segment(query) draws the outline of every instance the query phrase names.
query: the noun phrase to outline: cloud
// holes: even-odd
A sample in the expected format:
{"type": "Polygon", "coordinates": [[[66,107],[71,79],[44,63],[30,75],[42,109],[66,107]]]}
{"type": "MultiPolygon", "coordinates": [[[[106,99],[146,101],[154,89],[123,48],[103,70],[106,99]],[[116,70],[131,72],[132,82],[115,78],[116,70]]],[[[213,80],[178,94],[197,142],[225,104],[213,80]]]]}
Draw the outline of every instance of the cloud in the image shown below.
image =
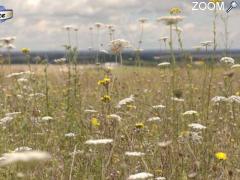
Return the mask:
{"type": "MultiPolygon", "coordinates": [[[[149,19],[145,26],[144,31],[143,49],[158,48],[159,46],[157,39],[161,36],[168,36],[170,30],[165,25],[156,23],[156,18],[160,16],[167,15],[170,7],[180,7],[186,17],[184,21],[179,26],[183,28],[184,48],[190,48],[202,41],[212,39],[212,27],[213,13],[209,11],[192,11],[192,1],[186,0],[167,0],[169,1],[157,0],[146,1],[140,0],[52,0],[3,0],[1,4],[14,10],[14,19],[1,24],[0,36],[7,36],[12,35],[17,36],[16,48],[29,47],[35,50],[50,50],[61,49],[63,44],[66,43],[66,33],[61,28],[67,24],[74,24],[79,27],[80,49],[87,49],[90,45],[90,39],[89,27],[96,22],[101,22],[105,24],[115,24],[116,30],[116,38],[124,38],[132,42],[132,44],[136,44],[138,40],[140,32],[138,20],[141,16],[149,19]]],[[[234,40],[239,37],[238,19],[240,11],[235,10],[231,12],[229,23],[230,38],[234,40]]],[[[101,29],[101,42],[105,45],[104,48],[107,48],[109,37],[108,29],[101,29]]],[[[224,27],[222,22],[218,20],[217,32],[219,36],[219,48],[223,43],[221,37],[224,31],[224,27]]],[[[233,42],[233,47],[240,48],[239,44],[233,42]]],[[[96,40],[96,30],[94,30],[94,40],[96,40]]],[[[76,37],[72,34],[72,40],[76,37]]],[[[231,2],[227,0],[226,3],[231,2]]]]}

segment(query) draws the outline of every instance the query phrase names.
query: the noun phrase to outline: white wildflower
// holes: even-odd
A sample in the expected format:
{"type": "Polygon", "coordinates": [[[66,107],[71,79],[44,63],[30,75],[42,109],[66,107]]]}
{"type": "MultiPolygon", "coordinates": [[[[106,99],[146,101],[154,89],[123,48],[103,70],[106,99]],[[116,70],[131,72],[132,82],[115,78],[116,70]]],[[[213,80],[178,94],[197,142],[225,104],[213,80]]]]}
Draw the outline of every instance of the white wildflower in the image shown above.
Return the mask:
{"type": "Polygon", "coordinates": [[[21,76],[24,75],[32,75],[35,73],[30,71],[26,71],[24,72],[12,73],[7,75],[6,77],[8,78],[21,76]]]}
{"type": "Polygon", "coordinates": [[[31,93],[33,94],[29,94],[29,97],[45,97],[45,94],[41,93],[33,93],[35,94],[31,93]]]}
{"type": "Polygon", "coordinates": [[[14,42],[16,38],[17,37],[12,36],[14,37],[5,37],[0,39],[0,43],[1,41],[4,45],[5,46],[9,44],[15,43],[14,42]]]}
{"type": "Polygon", "coordinates": [[[155,180],[166,180],[166,178],[164,177],[156,177],[155,180]]]}
{"type": "Polygon", "coordinates": [[[240,104],[240,96],[238,96],[232,95],[234,96],[230,96],[228,99],[228,101],[232,103],[236,103],[240,104]]]}
{"type": "Polygon", "coordinates": [[[12,73],[10,74],[9,74],[5,77],[9,78],[19,76],[22,74],[18,73],[12,73]]]}
{"type": "Polygon", "coordinates": [[[134,174],[129,176],[128,179],[129,180],[136,180],[145,179],[152,178],[155,176],[153,174],[145,172],[141,172],[141,173],[134,174]]]}
{"type": "Polygon", "coordinates": [[[163,105],[162,105],[155,105],[151,107],[154,109],[163,109],[167,107],[163,105]]]}
{"type": "Polygon", "coordinates": [[[126,157],[127,156],[134,157],[141,157],[145,155],[145,153],[139,152],[130,152],[129,151],[125,152],[126,157]]]}
{"type": "Polygon", "coordinates": [[[18,152],[31,151],[32,149],[32,148],[24,146],[23,147],[19,147],[14,150],[13,152],[18,152]]]}
{"type": "Polygon", "coordinates": [[[28,79],[24,78],[20,78],[16,80],[20,83],[24,83],[28,82],[28,79]]]}
{"type": "Polygon", "coordinates": [[[193,110],[190,110],[183,113],[184,117],[186,115],[198,115],[198,112],[193,110]]]}
{"type": "Polygon", "coordinates": [[[1,119],[0,120],[0,125],[6,125],[6,124],[11,122],[14,118],[9,116],[7,116],[1,119]]]}
{"type": "Polygon", "coordinates": [[[236,69],[240,68],[240,64],[236,64],[232,66],[231,65],[231,69],[236,69]]]}
{"type": "Polygon", "coordinates": [[[116,108],[120,108],[124,105],[134,102],[134,97],[132,94],[131,96],[120,101],[119,102],[116,107],[116,108]]]}
{"type": "Polygon", "coordinates": [[[97,113],[98,111],[91,109],[87,109],[83,111],[86,113],[97,113]]]}
{"type": "Polygon", "coordinates": [[[20,114],[22,113],[20,112],[13,112],[9,113],[6,113],[5,116],[10,117],[15,117],[20,114]]]}
{"type": "Polygon", "coordinates": [[[211,41],[204,41],[200,43],[201,45],[206,47],[209,46],[210,46],[214,43],[211,41]]]}
{"type": "Polygon", "coordinates": [[[157,65],[160,67],[167,67],[171,65],[169,62],[163,62],[157,65]]]}
{"type": "Polygon", "coordinates": [[[216,96],[214,97],[210,100],[214,103],[227,102],[228,100],[228,98],[221,96],[216,96]]]}
{"type": "Polygon", "coordinates": [[[49,116],[46,116],[42,117],[41,121],[44,122],[48,121],[53,120],[53,117],[49,116]]]}
{"type": "Polygon", "coordinates": [[[151,122],[156,121],[161,121],[161,118],[159,117],[152,117],[147,120],[147,121],[151,122]]]}
{"type": "Polygon", "coordinates": [[[77,135],[74,133],[68,133],[64,135],[66,136],[64,137],[75,137],[77,135]]]}
{"type": "Polygon", "coordinates": [[[176,25],[177,24],[185,18],[182,16],[161,16],[163,17],[159,17],[157,20],[158,22],[162,22],[161,21],[165,23],[167,25],[176,25]]]}
{"type": "Polygon", "coordinates": [[[49,153],[40,151],[26,151],[24,152],[17,152],[7,153],[3,154],[1,158],[0,159],[0,166],[3,166],[11,164],[18,162],[22,162],[37,161],[41,161],[50,159],[51,157],[49,153]]]}
{"type": "Polygon", "coordinates": [[[57,63],[62,63],[66,62],[66,58],[58,58],[60,59],[55,59],[54,62],[57,63]]]}
{"type": "Polygon", "coordinates": [[[113,142],[113,139],[97,139],[95,140],[88,140],[84,143],[87,144],[92,145],[105,144],[109,144],[113,142]]]}
{"type": "Polygon", "coordinates": [[[171,98],[173,101],[180,102],[184,102],[184,99],[182,98],[173,97],[171,98]]]}
{"type": "Polygon", "coordinates": [[[122,52],[124,48],[125,48],[129,47],[130,43],[127,41],[123,39],[117,39],[115,40],[114,40],[110,42],[110,46],[111,52],[115,53],[113,54],[118,54],[122,52]]]}
{"type": "Polygon", "coordinates": [[[164,148],[172,144],[172,141],[170,140],[167,141],[159,142],[158,145],[159,146],[163,148],[164,148]]]}
{"type": "Polygon", "coordinates": [[[206,129],[206,126],[204,126],[198,123],[192,123],[188,125],[188,127],[198,130],[206,129]]]}
{"type": "Polygon", "coordinates": [[[168,39],[168,37],[164,36],[165,37],[160,37],[159,40],[162,41],[167,41],[168,39]]]}
{"type": "Polygon", "coordinates": [[[220,62],[226,64],[234,64],[235,62],[235,60],[233,58],[229,57],[224,57],[220,59],[220,62]]]}
{"type": "Polygon", "coordinates": [[[118,115],[116,114],[112,114],[108,116],[110,119],[114,119],[118,121],[119,122],[121,122],[122,118],[118,115]]]}

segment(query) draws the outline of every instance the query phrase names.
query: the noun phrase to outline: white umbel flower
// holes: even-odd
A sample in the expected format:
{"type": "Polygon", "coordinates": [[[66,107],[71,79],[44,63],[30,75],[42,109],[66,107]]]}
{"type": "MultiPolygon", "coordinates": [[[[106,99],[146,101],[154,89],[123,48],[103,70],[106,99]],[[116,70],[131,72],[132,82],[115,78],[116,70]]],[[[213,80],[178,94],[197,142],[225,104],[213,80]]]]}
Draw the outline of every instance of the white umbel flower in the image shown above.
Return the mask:
{"type": "Polygon", "coordinates": [[[227,102],[228,100],[229,99],[223,96],[216,96],[214,97],[210,100],[214,103],[227,102]]]}
{"type": "Polygon", "coordinates": [[[19,77],[17,76],[28,75],[32,75],[35,73],[30,71],[26,71],[24,72],[12,73],[7,75],[6,78],[19,77]]]}
{"type": "Polygon", "coordinates": [[[232,103],[236,103],[240,104],[240,96],[238,96],[232,95],[234,96],[230,96],[228,99],[228,101],[232,103]]]}
{"type": "Polygon", "coordinates": [[[130,152],[129,151],[125,152],[126,157],[127,156],[134,157],[141,157],[145,155],[145,153],[139,152],[130,152]]]}
{"type": "Polygon", "coordinates": [[[160,41],[164,41],[168,40],[168,37],[164,36],[166,37],[160,37],[159,39],[160,41]]]}
{"type": "Polygon", "coordinates": [[[90,113],[89,114],[93,113],[97,113],[98,111],[91,109],[87,109],[83,111],[86,113],[90,113]]]}
{"type": "Polygon", "coordinates": [[[220,60],[221,63],[228,64],[234,64],[235,62],[236,61],[232,58],[230,57],[222,57],[220,60]]]}
{"type": "Polygon", "coordinates": [[[152,117],[147,120],[149,122],[157,121],[161,121],[161,118],[159,117],[152,117]]]}
{"type": "Polygon", "coordinates": [[[110,119],[114,119],[118,121],[119,122],[121,122],[122,118],[118,115],[116,114],[112,114],[108,116],[110,119]]]}
{"type": "Polygon", "coordinates": [[[5,116],[8,117],[15,117],[20,114],[22,113],[20,112],[13,112],[9,113],[6,113],[5,116]]]}
{"type": "Polygon", "coordinates": [[[106,144],[109,144],[113,142],[113,139],[97,139],[95,140],[88,140],[84,143],[86,144],[91,145],[106,144]]]}
{"type": "Polygon", "coordinates": [[[127,40],[121,39],[117,39],[110,42],[110,47],[111,51],[115,54],[118,54],[122,52],[124,48],[126,48],[130,46],[130,44],[127,40]]]}
{"type": "Polygon", "coordinates": [[[231,69],[240,69],[240,64],[236,64],[232,66],[231,65],[231,69]]]}
{"type": "Polygon", "coordinates": [[[154,109],[163,109],[167,107],[163,105],[162,105],[155,105],[151,107],[154,109]]]}
{"type": "Polygon", "coordinates": [[[40,151],[26,151],[22,152],[18,152],[6,153],[1,156],[3,157],[0,157],[0,166],[4,166],[18,162],[22,162],[37,161],[41,161],[50,159],[51,157],[49,153],[40,151]]]}
{"type": "Polygon", "coordinates": [[[214,43],[211,41],[204,41],[200,43],[202,46],[210,46],[214,43]]]}
{"type": "Polygon", "coordinates": [[[1,119],[0,120],[0,125],[6,125],[6,124],[11,122],[14,118],[9,116],[7,116],[1,119]]]}
{"type": "Polygon", "coordinates": [[[166,141],[160,142],[159,141],[158,146],[164,148],[170,146],[172,143],[172,141],[170,140],[166,141]]]}
{"type": "Polygon", "coordinates": [[[48,121],[53,120],[53,117],[49,116],[46,116],[42,117],[41,121],[45,122],[48,121]]]}
{"type": "Polygon", "coordinates": [[[63,63],[67,61],[66,58],[58,58],[60,59],[55,59],[54,62],[57,63],[63,63]]]}
{"type": "Polygon", "coordinates": [[[155,180],[166,180],[166,178],[164,177],[156,177],[155,180]]]}
{"type": "Polygon", "coordinates": [[[206,126],[204,126],[198,123],[192,123],[187,126],[189,127],[197,130],[201,130],[206,129],[206,126]]]}
{"type": "Polygon", "coordinates": [[[161,16],[163,17],[159,17],[157,20],[158,22],[162,22],[167,25],[176,25],[177,24],[185,18],[182,16],[161,16]]]}
{"type": "Polygon", "coordinates": [[[21,78],[17,79],[17,82],[20,83],[24,83],[28,82],[28,79],[24,78],[21,78]]]}
{"type": "Polygon", "coordinates": [[[130,103],[134,102],[134,97],[132,94],[131,96],[120,101],[119,102],[116,107],[117,108],[121,108],[122,106],[127,104],[130,103]]]}
{"type": "Polygon", "coordinates": [[[150,173],[145,172],[141,172],[141,173],[134,174],[129,176],[128,179],[129,180],[137,180],[146,179],[153,178],[154,175],[150,173]]]}
{"type": "Polygon", "coordinates": [[[14,150],[13,152],[20,152],[31,151],[32,149],[32,148],[24,146],[23,147],[19,147],[14,150]]]}
{"type": "Polygon", "coordinates": [[[157,65],[160,67],[167,67],[171,65],[169,62],[163,62],[157,65]]]}
{"type": "Polygon", "coordinates": [[[66,136],[64,137],[75,137],[77,135],[74,133],[68,133],[64,135],[66,136]]]}
{"type": "Polygon", "coordinates": [[[198,115],[198,112],[193,110],[190,110],[183,113],[184,116],[189,115],[198,115]]]}
{"type": "Polygon", "coordinates": [[[182,98],[172,97],[171,99],[176,102],[183,102],[186,101],[182,98]]]}

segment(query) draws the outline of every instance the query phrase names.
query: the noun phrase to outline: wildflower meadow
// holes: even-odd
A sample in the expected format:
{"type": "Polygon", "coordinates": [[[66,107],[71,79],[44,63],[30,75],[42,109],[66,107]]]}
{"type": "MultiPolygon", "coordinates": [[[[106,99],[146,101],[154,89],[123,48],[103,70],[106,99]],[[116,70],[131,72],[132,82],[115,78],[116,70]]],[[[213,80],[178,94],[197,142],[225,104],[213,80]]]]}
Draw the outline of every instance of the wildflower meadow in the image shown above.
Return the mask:
{"type": "Polygon", "coordinates": [[[216,56],[217,42],[217,12],[213,12],[213,40],[199,42],[195,49],[203,48],[204,52],[211,54],[209,58],[193,61],[191,54],[186,54],[182,37],[184,31],[179,27],[187,17],[181,16],[182,9],[176,7],[169,10],[169,15],[157,18],[156,23],[169,29],[169,34],[158,39],[160,44],[169,51],[169,58],[155,62],[153,66],[142,66],[142,45],[145,41],[144,32],[148,19],[143,17],[138,20],[140,35],[135,47],[129,40],[115,38],[115,26],[98,23],[89,28],[90,36],[92,41],[91,33],[95,31],[97,35],[91,44],[95,44],[95,50],[90,50],[93,54],[94,64],[85,65],[79,64],[78,57],[77,37],[78,28],[68,25],[61,29],[66,37],[65,56],[55,60],[50,64],[46,58],[39,58],[38,62],[32,64],[31,48],[22,48],[21,52],[25,60],[24,64],[16,65],[12,63],[12,51],[16,37],[5,37],[0,40],[6,49],[4,61],[0,66],[0,179],[53,180],[121,180],[149,179],[164,180],[185,180],[189,179],[204,180],[240,180],[240,146],[240,68],[239,59],[231,57],[226,46],[225,54],[220,58],[216,56]],[[116,62],[114,67],[101,63],[99,38],[103,27],[107,29],[110,38],[109,51],[116,62]],[[127,66],[123,54],[124,50],[133,48],[135,58],[132,66],[127,66]],[[181,63],[176,60],[174,47],[178,47],[182,56],[181,63]]]}

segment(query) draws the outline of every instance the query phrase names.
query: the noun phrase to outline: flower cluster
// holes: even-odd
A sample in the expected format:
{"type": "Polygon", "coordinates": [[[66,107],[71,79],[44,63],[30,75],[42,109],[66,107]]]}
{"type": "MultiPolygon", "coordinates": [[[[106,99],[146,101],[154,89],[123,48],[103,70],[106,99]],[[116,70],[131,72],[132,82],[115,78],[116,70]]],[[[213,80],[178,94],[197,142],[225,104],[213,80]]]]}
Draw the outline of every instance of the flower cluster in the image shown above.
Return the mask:
{"type": "Polygon", "coordinates": [[[22,48],[22,50],[21,50],[24,55],[28,55],[30,53],[30,49],[26,48],[22,48]]]}
{"type": "Polygon", "coordinates": [[[180,8],[176,7],[174,7],[170,9],[170,14],[172,15],[176,15],[181,13],[182,12],[180,8]]]}
{"type": "Polygon", "coordinates": [[[215,152],[215,157],[219,160],[227,160],[227,156],[226,153],[222,152],[217,152],[216,154],[215,152]]]}
{"type": "Polygon", "coordinates": [[[98,85],[102,85],[106,87],[110,84],[111,81],[109,77],[105,77],[104,79],[98,81],[98,85]]]}

